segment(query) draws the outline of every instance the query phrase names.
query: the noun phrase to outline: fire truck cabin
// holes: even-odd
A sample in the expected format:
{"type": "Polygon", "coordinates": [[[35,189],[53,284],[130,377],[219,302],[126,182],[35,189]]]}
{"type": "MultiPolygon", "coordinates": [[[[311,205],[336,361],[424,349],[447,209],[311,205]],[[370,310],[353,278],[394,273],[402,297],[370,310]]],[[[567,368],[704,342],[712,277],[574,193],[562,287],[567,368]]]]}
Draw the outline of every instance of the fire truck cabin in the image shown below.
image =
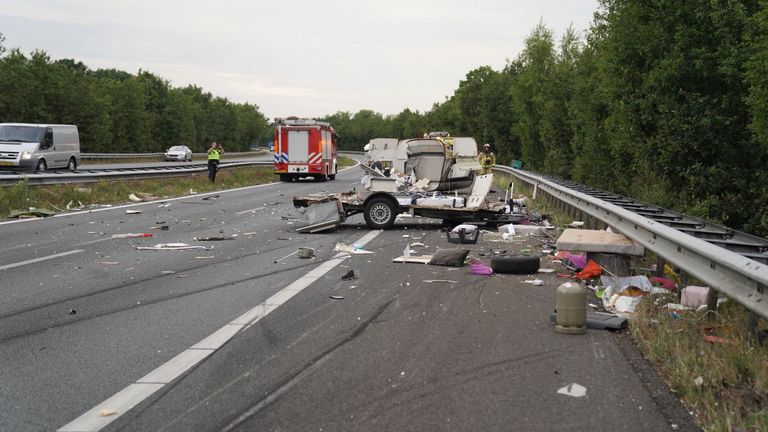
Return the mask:
{"type": "Polygon", "coordinates": [[[334,180],[337,172],[337,135],[329,123],[310,119],[290,117],[285,119],[277,119],[274,143],[274,165],[275,173],[279,175],[281,181],[289,182],[304,177],[312,177],[318,181],[334,180]]]}

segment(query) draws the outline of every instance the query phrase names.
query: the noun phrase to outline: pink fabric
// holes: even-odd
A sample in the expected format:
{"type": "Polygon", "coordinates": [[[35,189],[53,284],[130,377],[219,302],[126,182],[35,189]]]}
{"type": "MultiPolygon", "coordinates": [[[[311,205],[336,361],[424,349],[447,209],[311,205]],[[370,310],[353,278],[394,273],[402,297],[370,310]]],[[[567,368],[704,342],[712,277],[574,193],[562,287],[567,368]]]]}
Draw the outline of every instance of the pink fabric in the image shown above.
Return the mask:
{"type": "Polygon", "coordinates": [[[651,277],[649,280],[653,285],[661,287],[671,291],[674,291],[678,288],[675,282],[669,279],[660,277],[651,277]]]}
{"type": "Polygon", "coordinates": [[[491,267],[482,262],[478,260],[472,259],[470,266],[470,271],[472,274],[483,275],[492,275],[493,271],[491,267]]]}

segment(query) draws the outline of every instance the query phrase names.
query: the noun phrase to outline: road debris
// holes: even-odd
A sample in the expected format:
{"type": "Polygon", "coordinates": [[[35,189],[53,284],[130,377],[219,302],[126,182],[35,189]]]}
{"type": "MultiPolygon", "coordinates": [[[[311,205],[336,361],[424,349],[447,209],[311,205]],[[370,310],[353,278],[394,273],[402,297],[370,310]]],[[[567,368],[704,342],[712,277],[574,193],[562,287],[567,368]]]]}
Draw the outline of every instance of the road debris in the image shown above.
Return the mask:
{"type": "Polygon", "coordinates": [[[538,286],[542,286],[544,285],[544,281],[540,279],[535,279],[531,280],[524,280],[523,283],[532,284],[530,285],[538,286]]]}
{"type": "Polygon", "coordinates": [[[76,310],[72,309],[71,308],[68,312],[69,315],[73,315],[77,313],[76,310]]]}
{"type": "Polygon", "coordinates": [[[124,212],[127,214],[142,214],[143,212],[143,210],[135,210],[129,209],[124,212]]]}
{"type": "Polygon", "coordinates": [[[472,259],[470,262],[470,273],[478,275],[493,275],[493,269],[488,265],[477,259],[472,259]]]}
{"type": "Polygon", "coordinates": [[[557,393],[577,398],[584,397],[586,396],[587,391],[586,387],[580,385],[576,383],[571,383],[564,387],[558,389],[557,393]]]}
{"type": "Polygon", "coordinates": [[[57,213],[52,210],[44,208],[29,207],[29,210],[12,210],[8,217],[11,218],[36,218],[53,216],[57,213]]]}
{"type": "Polygon", "coordinates": [[[274,261],[274,263],[278,263],[283,260],[298,253],[298,250],[297,250],[281,258],[274,261]]]}
{"type": "Polygon", "coordinates": [[[143,238],[152,237],[155,235],[151,233],[121,233],[119,234],[113,234],[111,238],[114,239],[137,238],[143,238]]]}
{"type": "Polygon", "coordinates": [[[81,210],[85,208],[85,207],[82,202],[78,200],[77,202],[77,206],[75,206],[73,200],[71,200],[66,204],[66,209],[72,211],[81,210]]]}
{"type": "Polygon", "coordinates": [[[117,412],[116,410],[108,409],[103,409],[99,411],[99,416],[104,417],[108,417],[117,414],[117,412]]]}
{"type": "Polygon", "coordinates": [[[334,248],[334,251],[339,252],[351,254],[374,254],[374,252],[362,249],[361,246],[354,245],[350,246],[346,244],[342,243],[337,243],[334,248]]]}
{"type": "Polygon", "coordinates": [[[151,230],[156,230],[169,231],[170,229],[169,225],[164,225],[160,226],[155,226],[148,228],[151,230]]]}
{"type": "Polygon", "coordinates": [[[299,259],[300,258],[306,259],[313,258],[315,254],[315,250],[313,248],[307,247],[299,247],[297,251],[299,259]]]}
{"type": "Polygon", "coordinates": [[[429,262],[430,265],[445,266],[460,267],[464,265],[466,258],[470,251],[465,249],[444,249],[438,248],[433,254],[431,259],[429,262]]]}
{"type": "Polygon", "coordinates": [[[209,237],[204,237],[196,238],[198,237],[193,238],[194,240],[203,242],[210,241],[223,241],[234,240],[237,238],[234,236],[213,236],[209,237]]]}
{"type": "Polygon", "coordinates": [[[163,244],[157,244],[153,246],[137,246],[136,249],[139,250],[173,250],[177,251],[188,250],[210,250],[212,249],[204,246],[192,246],[188,244],[184,243],[165,243],[163,244]]]}
{"type": "Polygon", "coordinates": [[[412,255],[408,256],[401,256],[393,259],[392,261],[398,263],[412,263],[425,264],[429,264],[432,258],[432,255],[412,255]]]}
{"type": "Polygon", "coordinates": [[[707,305],[707,299],[709,291],[709,287],[697,286],[688,286],[683,288],[681,294],[681,304],[685,306],[694,308],[703,305],[707,305]]]}
{"type": "Polygon", "coordinates": [[[351,269],[341,277],[341,280],[350,280],[357,279],[356,274],[355,276],[354,270],[351,269]]]}
{"type": "Polygon", "coordinates": [[[711,335],[706,335],[702,338],[707,342],[713,344],[730,344],[733,342],[730,340],[722,337],[711,335]]]}
{"type": "Polygon", "coordinates": [[[336,300],[340,300],[344,299],[344,296],[338,295],[330,295],[329,297],[332,299],[336,300]]]}
{"type": "Polygon", "coordinates": [[[428,283],[445,283],[454,284],[458,283],[458,281],[450,280],[423,280],[423,282],[428,283]]]}

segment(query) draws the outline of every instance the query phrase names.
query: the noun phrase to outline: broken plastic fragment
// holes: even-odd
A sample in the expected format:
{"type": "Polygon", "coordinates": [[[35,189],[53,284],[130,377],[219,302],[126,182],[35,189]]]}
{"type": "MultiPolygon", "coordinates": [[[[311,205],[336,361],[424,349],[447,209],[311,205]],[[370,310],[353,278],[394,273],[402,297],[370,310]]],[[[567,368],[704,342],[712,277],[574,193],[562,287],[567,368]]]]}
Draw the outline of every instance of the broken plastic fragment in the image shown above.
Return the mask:
{"type": "Polygon", "coordinates": [[[153,246],[147,247],[136,247],[137,250],[210,250],[210,248],[203,246],[191,246],[185,243],[167,243],[165,244],[157,244],[153,246]]]}
{"type": "Polygon", "coordinates": [[[557,391],[558,394],[562,394],[564,395],[578,398],[586,396],[587,390],[586,388],[576,383],[573,383],[561,388],[557,391]]]}
{"type": "Polygon", "coordinates": [[[492,275],[493,271],[491,267],[481,261],[474,259],[470,260],[470,271],[472,274],[483,275],[492,275]]]}
{"type": "Polygon", "coordinates": [[[107,409],[100,410],[99,415],[99,416],[104,417],[112,416],[113,415],[117,414],[117,411],[115,410],[108,409],[107,409]]]}
{"type": "Polygon", "coordinates": [[[144,212],[141,210],[135,210],[129,209],[124,213],[129,214],[140,214],[144,212]]]}
{"type": "Polygon", "coordinates": [[[356,279],[356,276],[353,270],[351,269],[341,277],[341,280],[349,280],[356,279]]]}
{"type": "Polygon", "coordinates": [[[347,245],[343,243],[337,243],[334,248],[334,251],[339,252],[351,254],[372,254],[375,252],[365,250],[361,248],[347,245]]]}
{"type": "Polygon", "coordinates": [[[459,282],[452,280],[423,280],[423,282],[428,283],[446,283],[455,284],[459,282]]]}
{"type": "Polygon", "coordinates": [[[332,298],[330,299],[339,300],[344,299],[344,297],[339,295],[332,295],[328,297],[332,298]]]}
{"type": "Polygon", "coordinates": [[[542,286],[544,285],[544,281],[540,279],[536,279],[532,280],[525,280],[522,282],[538,286],[542,286]]]}
{"type": "Polygon", "coordinates": [[[153,234],[149,233],[123,233],[121,234],[113,234],[111,238],[115,239],[132,238],[138,238],[153,237],[153,234]]]}

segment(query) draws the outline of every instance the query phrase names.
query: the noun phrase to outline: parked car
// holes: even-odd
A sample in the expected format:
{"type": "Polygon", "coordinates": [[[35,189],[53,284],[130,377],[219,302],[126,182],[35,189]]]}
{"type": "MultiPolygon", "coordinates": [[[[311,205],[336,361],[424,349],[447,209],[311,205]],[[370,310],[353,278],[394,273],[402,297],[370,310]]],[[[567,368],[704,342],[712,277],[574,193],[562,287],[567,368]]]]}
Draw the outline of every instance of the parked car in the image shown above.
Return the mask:
{"type": "Polygon", "coordinates": [[[181,161],[192,161],[192,152],[190,148],[186,146],[173,146],[164,154],[164,159],[167,161],[174,161],[172,160],[181,161]]]}

